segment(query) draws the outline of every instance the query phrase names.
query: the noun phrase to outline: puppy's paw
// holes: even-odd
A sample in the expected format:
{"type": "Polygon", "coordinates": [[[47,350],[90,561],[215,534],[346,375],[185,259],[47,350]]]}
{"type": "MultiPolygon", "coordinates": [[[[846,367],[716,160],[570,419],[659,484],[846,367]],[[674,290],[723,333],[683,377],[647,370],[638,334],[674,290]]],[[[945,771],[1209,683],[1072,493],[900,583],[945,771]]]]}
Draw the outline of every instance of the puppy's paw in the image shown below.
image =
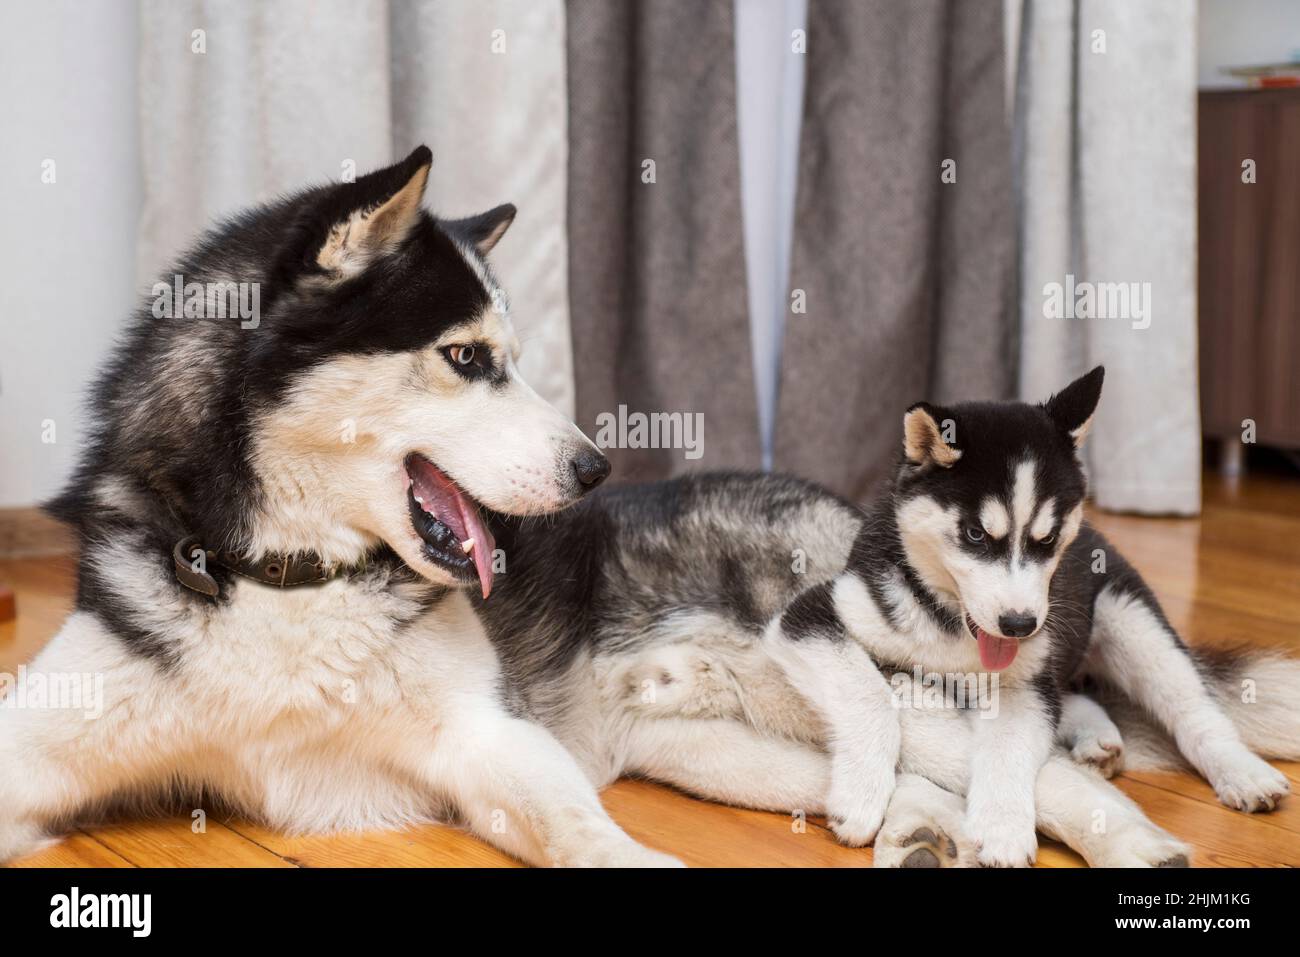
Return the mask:
{"type": "Polygon", "coordinates": [[[1036,834],[1032,823],[1027,825],[995,816],[983,816],[973,819],[967,818],[966,827],[976,845],[976,860],[982,867],[1029,867],[1035,863],[1037,850],[1036,834]]]}
{"type": "Polygon", "coordinates": [[[859,820],[854,818],[828,817],[828,823],[838,842],[850,847],[864,847],[869,845],[874,841],[880,826],[881,818],[859,820]]]}
{"type": "Polygon", "coordinates": [[[1117,733],[1114,737],[1092,736],[1076,739],[1071,749],[1072,759],[1077,763],[1095,768],[1106,778],[1111,778],[1122,769],[1123,749],[1122,742],[1117,733]]]}
{"type": "Polygon", "coordinates": [[[972,866],[973,856],[973,846],[967,841],[961,841],[941,828],[923,825],[904,835],[881,835],[876,844],[874,866],[901,868],[934,868],[972,866]],[[968,852],[963,855],[963,844],[968,852]]]}
{"type": "Polygon", "coordinates": [[[1130,868],[1178,868],[1190,866],[1191,848],[1147,820],[1143,819],[1119,831],[1103,843],[1102,852],[1089,861],[1092,867],[1130,868]]]}
{"type": "Polygon", "coordinates": [[[1123,744],[1119,730],[1104,709],[1094,699],[1082,694],[1072,694],[1064,698],[1057,730],[1057,740],[1069,750],[1074,762],[1096,768],[1108,779],[1121,769],[1123,744]]]}
{"type": "Polygon", "coordinates": [[[868,845],[876,838],[894,789],[894,775],[891,769],[886,779],[872,782],[851,783],[839,780],[839,776],[833,774],[832,788],[827,800],[826,816],[830,827],[840,842],[850,847],[860,847],[868,845]]]}
{"type": "Polygon", "coordinates": [[[900,783],[886,813],[885,821],[875,841],[873,866],[897,868],[975,867],[975,846],[966,833],[963,826],[964,804],[961,799],[927,782],[914,783],[900,783]]]}
{"type": "Polygon", "coordinates": [[[1219,799],[1225,806],[1246,812],[1273,811],[1290,789],[1287,778],[1265,761],[1242,747],[1216,762],[1209,776],[1209,780],[1219,799]]]}

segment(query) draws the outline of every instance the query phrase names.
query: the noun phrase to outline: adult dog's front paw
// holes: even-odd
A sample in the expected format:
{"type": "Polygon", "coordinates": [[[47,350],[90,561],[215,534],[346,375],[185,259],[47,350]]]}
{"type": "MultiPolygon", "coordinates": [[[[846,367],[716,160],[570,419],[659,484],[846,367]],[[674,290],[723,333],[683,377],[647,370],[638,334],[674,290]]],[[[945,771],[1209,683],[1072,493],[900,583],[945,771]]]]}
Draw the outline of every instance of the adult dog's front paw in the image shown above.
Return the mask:
{"type": "Polygon", "coordinates": [[[966,829],[977,846],[976,859],[979,865],[986,867],[1031,867],[1036,860],[1037,846],[1036,835],[1032,822],[1027,825],[997,815],[982,815],[967,818],[966,829]]]}
{"type": "Polygon", "coordinates": [[[15,820],[9,821],[0,820],[0,866],[22,857],[27,856],[57,843],[59,839],[48,833],[41,827],[32,822],[15,820]]]}
{"type": "Polygon", "coordinates": [[[676,858],[646,847],[625,836],[620,838],[612,838],[594,842],[571,860],[556,862],[560,866],[606,868],[684,868],[685,864],[676,858]]]}
{"type": "Polygon", "coordinates": [[[1161,829],[1142,815],[1130,825],[1121,826],[1108,836],[1101,849],[1089,863],[1094,867],[1129,868],[1181,868],[1190,866],[1191,850],[1189,846],[1161,829]]]}

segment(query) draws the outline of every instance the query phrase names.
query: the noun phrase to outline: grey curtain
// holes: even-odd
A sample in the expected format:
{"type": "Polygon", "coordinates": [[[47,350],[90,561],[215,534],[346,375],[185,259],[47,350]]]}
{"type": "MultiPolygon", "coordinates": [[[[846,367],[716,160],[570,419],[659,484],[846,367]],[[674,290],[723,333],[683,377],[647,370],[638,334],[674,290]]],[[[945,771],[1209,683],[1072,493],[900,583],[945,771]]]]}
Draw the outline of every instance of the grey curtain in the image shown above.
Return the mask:
{"type": "Polygon", "coordinates": [[[685,0],[611,4],[608,0],[568,0],[569,179],[569,285],[578,425],[595,437],[597,416],[625,405],[629,412],[683,412],[704,415],[703,456],[692,462],[678,449],[608,448],[618,479],[653,479],[675,474],[690,466],[756,468],[761,460],[748,322],[738,160],[732,3],[701,3],[685,0]],[[654,162],[654,183],[642,182],[647,159],[654,162]]]}
{"type": "Polygon", "coordinates": [[[1024,398],[1036,401],[1095,364],[1105,363],[1108,373],[1098,413],[1085,448],[1092,493],[1102,508],[1153,513],[1194,514],[1200,507],[1200,430],[1197,373],[1196,265],[1196,7],[1182,0],[1151,0],[1138,4],[1112,0],[1031,0],[1019,18],[1015,129],[1019,161],[1021,362],[1018,389],[1024,398]],[[1045,288],[1065,285],[1069,275],[1079,284],[1147,284],[1146,316],[1065,319],[1044,314],[1045,288]]]}
{"type": "MultiPolygon", "coordinates": [[[[786,318],[775,443],[775,467],[815,479],[850,497],[867,497],[893,457],[905,408],[915,400],[1009,396],[1015,368],[1009,302],[1013,256],[1009,131],[1005,112],[1002,2],[914,2],[812,3],[809,12],[806,92],[791,277],[807,308],[786,318]],[[940,182],[944,159],[957,161],[956,183],[940,182]]],[[[669,0],[632,4],[568,0],[570,291],[579,425],[591,431],[599,414],[617,410],[704,412],[704,456],[692,463],[678,450],[609,450],[619,478],[657,478],[693,468],[757,467],[760,457],[746,302],[736,136],[732,5],[669,0]],[[656,160],[656,183],[641,181],[644,159],[656,160]]]]}
{"type": "Polygon", "coordinates": [[[1015,356],[1010,301],[1014,244],[1009,131],[1004,108],[1003,10],[1001,2],[925,0],[903,4],[878,0],[853,3],[813,2],[809,9],[807,80],[790,287],[805,294],[807,313],[787,316],[776,432],[775,467],[815,478],[846,496],[865,499],[889,468],[900,439],[902,414],[913,401],[1009,397],[1015,356]],[[943,161],[955,161],[955,183],[942,182],[943,161]]]}

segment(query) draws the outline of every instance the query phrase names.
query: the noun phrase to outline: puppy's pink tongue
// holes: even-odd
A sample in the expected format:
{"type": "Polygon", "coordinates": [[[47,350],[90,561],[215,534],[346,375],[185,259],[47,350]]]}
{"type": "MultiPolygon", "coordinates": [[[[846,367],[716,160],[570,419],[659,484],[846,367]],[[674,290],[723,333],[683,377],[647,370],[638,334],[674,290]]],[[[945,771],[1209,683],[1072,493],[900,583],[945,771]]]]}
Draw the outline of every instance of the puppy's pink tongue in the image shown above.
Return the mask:
{"type": "Polygon", "coordinates": [[[992,635],[977,627],[976,631],[981,662],[985,668],[991,671],[999,671],[1009,667],[1017,655],[1019,644],[1018,640],[992,635]]]}

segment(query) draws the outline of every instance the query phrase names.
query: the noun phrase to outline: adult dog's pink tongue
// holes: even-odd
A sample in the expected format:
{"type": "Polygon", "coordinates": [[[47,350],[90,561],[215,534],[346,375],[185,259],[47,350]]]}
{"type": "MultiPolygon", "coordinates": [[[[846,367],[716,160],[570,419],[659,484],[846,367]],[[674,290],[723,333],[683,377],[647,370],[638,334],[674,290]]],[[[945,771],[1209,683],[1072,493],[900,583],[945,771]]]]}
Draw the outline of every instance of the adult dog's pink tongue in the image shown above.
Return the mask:
{"type": "Polygon", "coordinates": [[[999,671],[1009,667],[1017,655],[1019,643],[1016,639],[1011,639],[993,635],[977,627],[976,632],[981,662],[985,668],[991,671],[999,671]]]}
{"type": "Polygon", "coordinates": [[[420,456],[412,456],[407,463],[407,470],[412,482],[415,496],[425,510],[447,526],[461,543],[473,540],[471,556],[479,576],[483,597],[487,598],[490,592],[493,578],[492,559],[495,541],[479,514],[477,507],[453,482],[430,462],[420,456]]]}
{"type": "Polygon", "coordinates": [[[483,599],[489,598],[493,579],[492,557],[495,546],[494,538],[482,520],[475,505],[457,491],[458,504],[467,535],[474,540],[475,544],[471,554],[480,579],[483,599]]]}

